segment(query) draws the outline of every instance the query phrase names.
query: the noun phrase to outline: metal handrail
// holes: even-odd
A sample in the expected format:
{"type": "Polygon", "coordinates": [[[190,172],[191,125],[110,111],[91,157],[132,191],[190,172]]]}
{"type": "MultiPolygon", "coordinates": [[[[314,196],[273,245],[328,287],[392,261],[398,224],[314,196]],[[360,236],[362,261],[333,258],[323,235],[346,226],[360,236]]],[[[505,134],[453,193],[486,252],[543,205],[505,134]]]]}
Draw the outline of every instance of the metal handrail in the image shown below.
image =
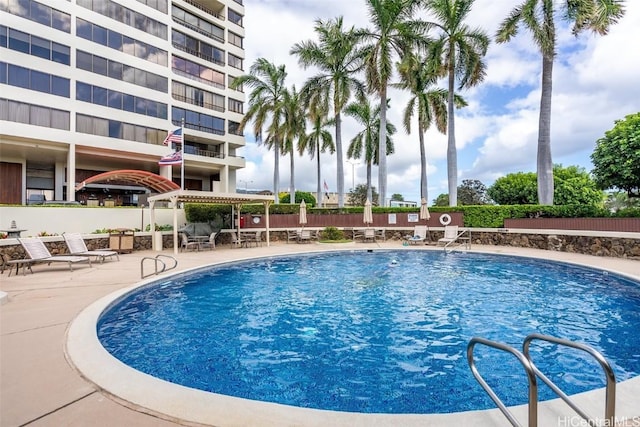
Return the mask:
{"type": "Polygon", "coordinates": [[[596,421],[579,408],[576,404],[536,367],[531,358],[530,351],[530,345],[533,340],[538,340],[550,342],[556,344],[581,350],[591,355],[601,365],[606,377],[605,412],[605,418],[608,425],[614,425],[615,419],[615,406],[616,384],[615,375],[610,365],[601,353],[587,345],[573,342],[568,340],[542,334],[534,333],[527,336],[523,343],[523,352],[537,376],[547,385],[575,411],[592,426],[598,425],[596,421]]]}
{"type": "Polygon", "coordinates": [[[159,254],[154,257],[143,257],[141,260],[141,279],[162,273],[176,268],[178,263],[174,257],[161,254],[159,254]],[[154,272],[146,275],[144,273],[144,264],[145,260],[150,260],[154,261],[154,272]],[[166,263],[159,258],[167,258],[173,260],[173,266],[167,268],[166,263]],[[159,271],[158,269],[159,263],[162,267],[159,271]]]}
{"type": "Polygon", "coordinates": [[[463,229],[455,238],[455,239],[451,241],[446,243],[443,249],[446,253],[450,253],[457,247],[461,247],[459,246],[465,245],[466,249],[470,249],[471,245],[471,230],[469,229],[463,229]],[[468,233],[468,238],[466,238],[464,242],[462,242],[458,241],[459,238],[465,234],[466,233],[468,233]],[[450,245],[454,245],[452,244],[457,243],[457,246],[448,249],[450,245]]]}
{"type": "Polygon", "coordinates": [[[537,385],[536,374],[529,360],[520,352],[514,348],[505,344],[478,337],[473,337],[469,342],[467,349],[467,359],[473,375],[490,397],[513,426],[521,427],[521,425],[479,373],[475,364],[473,353],[476,344],[481,344],[501,350],[510,353],[515,356],[524,368],[528,379],[529,400],[528,411],[528,427],[537,427],[538,386],[537,385]]]}

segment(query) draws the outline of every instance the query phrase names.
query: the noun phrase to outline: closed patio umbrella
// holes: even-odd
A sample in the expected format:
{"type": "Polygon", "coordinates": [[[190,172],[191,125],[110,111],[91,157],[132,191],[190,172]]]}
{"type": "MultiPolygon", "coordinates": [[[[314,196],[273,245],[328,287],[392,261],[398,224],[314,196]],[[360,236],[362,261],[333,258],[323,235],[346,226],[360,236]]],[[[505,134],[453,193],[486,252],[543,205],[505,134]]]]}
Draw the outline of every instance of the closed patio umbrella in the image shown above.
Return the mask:
{"type": "Polygon", "coordinates": [[[369,199],[367,199],[364,206],[364,213],[363,222],[366,224],[372,224],[373,222],[372,207],[371,203],[369,199]]]}
{"type": "Polygon", "coordinates": [[[302,226],[303,225],[307,223],[306,204],[304,200],[302,200],[302,202],[300,204],[299,218],[299,222],[302,226]]]}
{"type": "Polygon", "coordinates": [[[427,202],[425,198],[423,197],[421,201],[421,205],[420,210],[419,217],[421,220],[423,219],[428,221],[430,218],[430,214],[427,206],[427,202]]]}

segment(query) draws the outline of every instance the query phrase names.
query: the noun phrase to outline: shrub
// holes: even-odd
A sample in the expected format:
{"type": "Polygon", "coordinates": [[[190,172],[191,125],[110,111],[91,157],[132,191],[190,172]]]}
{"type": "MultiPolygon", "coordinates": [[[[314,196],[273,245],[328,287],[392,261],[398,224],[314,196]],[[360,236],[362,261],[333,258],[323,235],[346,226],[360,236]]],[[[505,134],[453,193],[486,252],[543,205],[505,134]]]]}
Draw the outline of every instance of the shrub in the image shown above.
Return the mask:
{"type": "Polygon", "coordinates": [[[324,228],[322,232],[321,233],[321,239],[324,240],[332,240],[336,241],[340,240],[344,240],[344,235],[343,231],[338,229],[338,228],[331,226],[324,228]]]}

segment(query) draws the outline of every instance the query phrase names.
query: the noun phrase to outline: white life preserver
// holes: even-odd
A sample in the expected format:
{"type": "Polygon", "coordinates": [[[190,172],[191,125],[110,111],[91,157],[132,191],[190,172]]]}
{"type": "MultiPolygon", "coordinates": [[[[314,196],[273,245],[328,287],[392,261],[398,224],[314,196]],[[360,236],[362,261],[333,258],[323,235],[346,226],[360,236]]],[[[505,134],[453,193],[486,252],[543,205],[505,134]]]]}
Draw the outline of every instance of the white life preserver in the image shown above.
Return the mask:
{"type": "Polygon", "coordinates": [[[452,219],[451,218],[449,214],[442,214],[439,219],[439,222],[444,226],[446,226],[450,224],[452,219]]]}

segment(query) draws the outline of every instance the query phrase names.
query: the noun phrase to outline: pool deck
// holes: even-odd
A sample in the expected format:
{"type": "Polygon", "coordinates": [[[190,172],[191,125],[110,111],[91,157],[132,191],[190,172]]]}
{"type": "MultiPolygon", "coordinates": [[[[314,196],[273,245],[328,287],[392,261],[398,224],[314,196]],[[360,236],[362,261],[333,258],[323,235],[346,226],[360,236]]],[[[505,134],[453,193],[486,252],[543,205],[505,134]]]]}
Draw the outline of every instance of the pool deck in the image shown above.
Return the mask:
{"type": "MultiPolygon", "coordinates": [[[[154,257],[158,252],[146,251],[120,255],[120,261],[95,262],[92,267],[77,264],[71,273],[64,264],[35,265],[32,274],[8,276],[6,271],[0,277],[0,303],[0,426],[176,426],[180,425],[253,426],[371,426],[509,426],[508,420],[496,409],[455,414],[427,415],[400,415],[347,414],[336,412],[310,410],[243,400],[188,390],[169,391],[170,399],[175,404],[167,407],[162,401],[153,401],[153,392],[147,396],[137,377],[135,381],[116,372],[111,379],[103,373],[114,385],[97,384],[87,379],[101,376],[100,372],[84,372],[85,367],[100,369],[100,360],[87,361],[82,367],[70,359],[69,350],[81,348],[83,343],[68,343],[74,339],[74,319],[105,296],[140,282],[140,268],[142,257],[154,257]],[[107,390],[122,390],[125,396],[116,397],[107,390]],[[138,403],[150,401],[148,406],[138,403]]],[[[384,243],[312,244],[276,244],[254,248],[230,249],[227,245],[211,251],[178,253],[178,272],[206,264],[253,257],[338,249],[405,249],[398,241],[384,243]]],[[[506,247],[473,246],[472,251],[528,256],[576,263],[619,272],[640,280],[640,261],[589,256],[569,253],[506,247]]],[[[640,426],[640,377],[618,384],[616,414],[621,426],[640,426]]],[[[561,402],[553,401],[539,405],[539,426],[564,426],[581,425],[573,412],[561,402]]],[[[604,392],[598,391],[581,397],[584,409],[594,416],[604,417],[604,392]]],[[[526,408],[518,407],[513,411],[523,425],[527,425],[526,408]]],[[[163,251],[167,255],[173,256],[172,251],[163,251]]]]}

